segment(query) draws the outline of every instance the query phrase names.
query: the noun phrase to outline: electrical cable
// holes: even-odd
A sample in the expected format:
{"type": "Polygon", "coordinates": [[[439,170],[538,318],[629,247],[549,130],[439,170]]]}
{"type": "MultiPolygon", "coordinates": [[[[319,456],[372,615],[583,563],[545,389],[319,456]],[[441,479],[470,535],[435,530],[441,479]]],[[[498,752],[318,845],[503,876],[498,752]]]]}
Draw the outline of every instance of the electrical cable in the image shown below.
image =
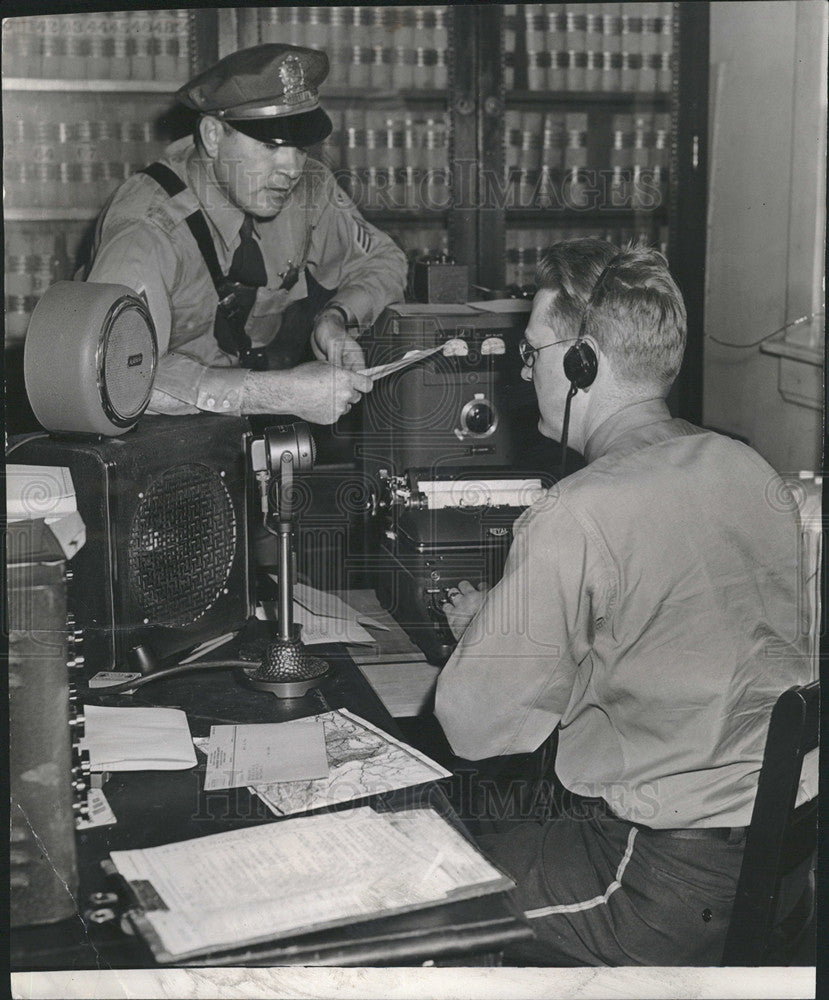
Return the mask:
{"type": "Polygon", "coordinates": [[[561,453],[559,475],[559,479],[564,478],[565,474],[567,446],[569,426],[571,401],[577,392],[579,388],[572,382],[566,400],[561,439],[561,453]]]}
{"type": "Polygon", "coordinates": [[[706,339],[719,345],[737,349],[750,349],[755,348],[769,339],[790,328],[812,320],[823,313],[820,311],[811,314],[805,315],[793,321],[787,323],[777,329],[757,340],[747,344],[725,341],[710,335],[706,335],[706,339]]]}
{"type": "Polygon", "coordinates": [[[221,660],[219,661],[196,661],[163,669],[137,679],[128,681],[115,685],[89,690],[102,694],[111,694],[132,691],[153,681],[203,669],[218,669],[251,668],[256,666],[255,662],[247,660],[221,660]]]}

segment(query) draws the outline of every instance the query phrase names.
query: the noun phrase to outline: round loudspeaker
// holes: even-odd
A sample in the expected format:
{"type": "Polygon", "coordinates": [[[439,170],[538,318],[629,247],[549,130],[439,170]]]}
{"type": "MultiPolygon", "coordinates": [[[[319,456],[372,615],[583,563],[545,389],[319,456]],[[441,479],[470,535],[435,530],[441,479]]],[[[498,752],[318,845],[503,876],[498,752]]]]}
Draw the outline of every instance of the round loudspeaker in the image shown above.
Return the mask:
{"type": "Polygon", "coordinates": [[[158,349],[153,323],[145,302],[125,285],[63,281],[53,284],[40,299],[31,316],[24,347],[24,372],[27,394],[36,418],[48,430],[68,433],[120,436],[134,425],[148,405],[158,362],[158,349]]]}

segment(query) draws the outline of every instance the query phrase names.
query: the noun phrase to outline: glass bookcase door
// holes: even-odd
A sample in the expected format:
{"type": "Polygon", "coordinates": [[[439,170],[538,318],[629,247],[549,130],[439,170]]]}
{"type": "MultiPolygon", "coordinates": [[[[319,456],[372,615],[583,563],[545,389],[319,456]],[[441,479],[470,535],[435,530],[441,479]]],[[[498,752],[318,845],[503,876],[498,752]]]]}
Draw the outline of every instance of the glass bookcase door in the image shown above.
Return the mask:
{"type": "Polygon", "coordinates": [[[341,187],[350,195],[366,217],[392,236],[411,260],[450,252],[450,212],[453,202],[450,179],[451,126],[448,97],[452,18],[451,6],[298,6],[242,8],[219,15],[224,18],[223,54],[238,46],[280,41],[323,49],[329,54],[330,71],[321,88],[321,100],[334,125],[331,137],[310,152],[333,171],[341,187]]]}
{"type": "Polygon", "coordinates": [[[172,97],[175,91],[203,62],[199,31],[191,11],[174,9],[153,11],[78,13],[16,17],[3,19],[2,76],[6,348],[22,344],[33,307],[51,282],[70,278],[83,257],[96,216],[111,193],[124,180],[156,158],[168,143],[188,128],[172,97]]]}
{"type": "Polygon", "coordinates": [[[633,239],[668,250],[670,163],[672,136],[671,95],[674,66],[674,24],[672,3],[618,3],[532,4],[505,5],[502,9],[505,228],[504,283],[512,291],[529,288],[540,251],[556,240],[591,235],[621,245],[633,239]]]}

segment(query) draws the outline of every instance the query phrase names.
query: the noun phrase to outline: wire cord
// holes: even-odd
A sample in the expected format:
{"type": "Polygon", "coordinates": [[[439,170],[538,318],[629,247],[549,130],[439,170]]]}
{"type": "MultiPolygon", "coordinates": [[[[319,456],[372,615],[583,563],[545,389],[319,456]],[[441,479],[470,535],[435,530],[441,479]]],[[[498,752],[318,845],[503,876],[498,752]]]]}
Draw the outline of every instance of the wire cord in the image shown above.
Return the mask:
{"type": "Polygon", "coordinates": [[[771,338],[790,328],[812,320],[824,313],[816,312],[814,313],[802,316],[795,320],[787,323],[777,329],[757,340],[747,344],[732,342],[720,339],[711,335],[706,335],[706,339],[719,345],[737,349],[751,349],[755,348],[771,338]]]}
{"type": "Polygon", "coordinates": [[[110,694],[132,691],[154,681],[203,669],[231,669],[243,667],[249,668],[257,666],[255,662],[244,660],[222,660],[218,661],[197,661],[160,670],[135,680],[128,681],[115,685],[94,689],[95,693],[110,694]]]}

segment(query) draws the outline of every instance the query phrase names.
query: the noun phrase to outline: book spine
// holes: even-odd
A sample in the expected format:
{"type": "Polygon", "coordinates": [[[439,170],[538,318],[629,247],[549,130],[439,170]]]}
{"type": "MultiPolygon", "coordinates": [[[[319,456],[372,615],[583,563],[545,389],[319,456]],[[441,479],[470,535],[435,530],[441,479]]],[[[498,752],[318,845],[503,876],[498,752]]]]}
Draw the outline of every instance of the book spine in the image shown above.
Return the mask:
{"type": "Polygon", "coordinates": [[[443,90],[448,86],[448,67],[449,45],[448,13],[445,7],[435,7],[433,11],[434,25],[433,29],[434,63],[432,86],[436,89],[443,90]]]}
{"type": "Polygon", "coordinates": [[[659,92],[670,93],[673,74],[673,5],[669,3],[661,3],[660,31],[657,48],[658,63],[656,87],[659,92]]]}
{"type": "Polygon", "coordinates": [[[566,147],[564,151],[564,196],[569,208],[580,208],[586,206],[586,181],[585,170],[587,166],[587,131],[588,125],[587,114],[582,112],[566,113],[565,120],[566,138],[566,147]]]}
{"type": "Polygon", "coordinates": [[[638,209],[652,208],[652,194],[649,174],[650,160],[650,148],[652,144],[653,127],[652,116],[645,113],[635,115],[632,155],[631,197],[633,208],[638,209]]]}
{"type": "Polygon", "coordinates": [[[610,207],[615,208],[622,208],[629,207],[630,202],[629,191],[629,180],[631,161],[630,148],[632,128],[632,119],[630,115],[618,114],[613,116],[611,123],[612,135],[612,144],[610,152],[611,185],[610,190],[610,207]]]}
{"type": "Polygon", "coordinates": [[[561,4],[553,4],[548,6],[545,15],[547,43],[549,51],[546,72],[546,88],[553,91],[564,91],[567,86],[567,76],[569,64],[567,20],[565,5],[561,4]]]}
{"type": "Polygon", "coordinates": [[[305,9],[306,20],[304,27],[304,45],[313,48],[324,48],[328,42],[327,20],[327,10],[317,6],[310,6],[305,9]]]}
{"type": "Polygon", "coordinates": [[[506,4],[503,9],[503,20],[504,60],[503,75],[505,89],[510,90],[515,89],[516,48],[517,42],[517,27],[518,5],[514,4],[506,4]]]}

